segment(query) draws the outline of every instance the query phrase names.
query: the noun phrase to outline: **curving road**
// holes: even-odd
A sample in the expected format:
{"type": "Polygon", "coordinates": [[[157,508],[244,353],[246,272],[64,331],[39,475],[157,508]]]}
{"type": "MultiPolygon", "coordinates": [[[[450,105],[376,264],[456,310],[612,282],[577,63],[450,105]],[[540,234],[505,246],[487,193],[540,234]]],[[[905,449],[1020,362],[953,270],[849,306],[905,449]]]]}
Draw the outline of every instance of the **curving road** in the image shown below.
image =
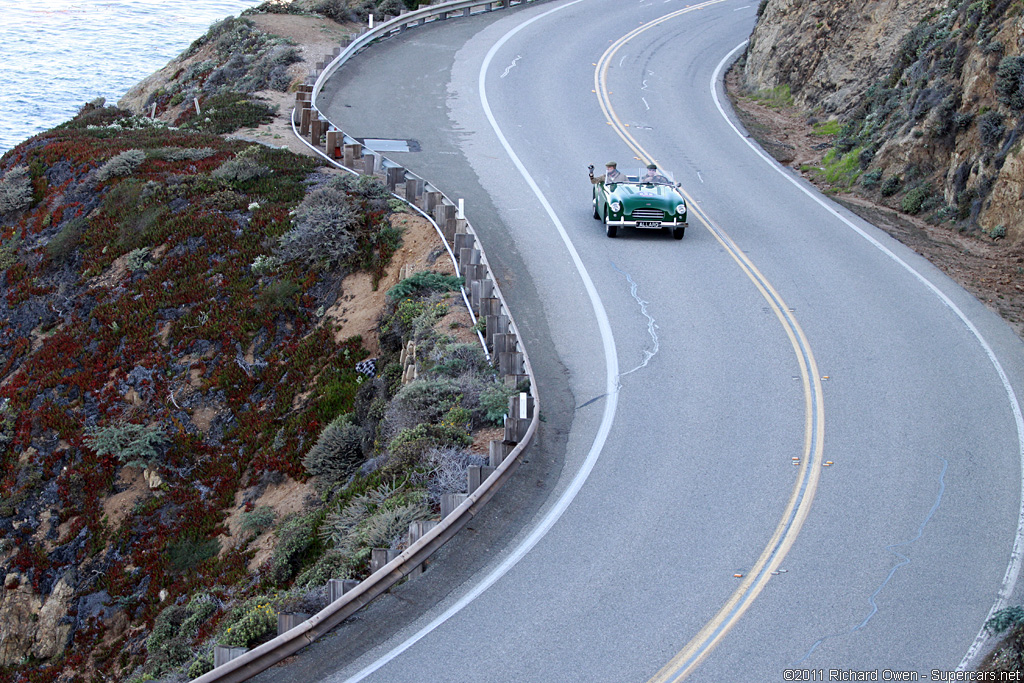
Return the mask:
{"type": "Polygon", "coordinates": [[[829,669],[918,672],[921,678],[960,666],[996,600],[1020,603],[1011,557],[1020,517],[1021,447],[1014,396],[1024,388],[1022,343],[1002,321],[911,251],[807,189],[804,183],[759,155],[719,108],[715,74],[753,28],[757,2],[716,0],[689,7],[678,0],[579,0],[545,3],[448,22],[370,47],[338,73],[320,99],[330,119],[356,137],[416,140],[421,151],[388,154],[455,197],[463,197],[519,324],[541,381],[544,418],[539,445],[489,513],[427,573],[373,606],[359,623],[315,644],[291,664],[256,680],[482,681],[781,681],[794,666],[829,681],[829,669]],[[650,157],[674,173],[691,199],[690,227],[682,243],[655,233],[630,232],[610,241],[591,214],[585,166],[613,158],[624,168],[650,157]]]}

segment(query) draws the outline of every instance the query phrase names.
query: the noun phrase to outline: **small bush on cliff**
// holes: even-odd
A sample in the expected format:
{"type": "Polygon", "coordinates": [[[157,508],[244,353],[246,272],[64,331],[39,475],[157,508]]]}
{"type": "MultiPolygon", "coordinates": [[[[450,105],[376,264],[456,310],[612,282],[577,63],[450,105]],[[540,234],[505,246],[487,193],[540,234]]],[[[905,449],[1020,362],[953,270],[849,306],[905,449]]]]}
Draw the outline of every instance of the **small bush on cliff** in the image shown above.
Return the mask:
{"type": "Polygon", "coordinates": [[[32,187],[29,169],[24,166],[16,166],[6,172],[0,180],[0,215],[22,210],[31,205],[32,201],[32,187]]]}
{"type": "Polygon", "coordinates": [[[88,446],[98,455],[113,455],[126,466],[146,467],[158,459],[167,443],[167,438],[159,428],[124,422],[119,422],[100,428],[93,428],[87,431],[85,439],[88,446]]]}
{"type": "Polygon", "coordinates": [[[356,469],[363,460],[362,444],[363,431],[355,422],[352,415],[347,414],[338,417],[324,428],[315,444],[303,459],[303,464],[309,473],[320,478],[319,482],[323,488],[329,488],[346,480],[356,469]]]}
{"type": "Polygon", "coordinates": [[[329,184],[308,194],[296,211],[295,226],[279,239],[279,255],[286,260],[298,260],[309,266],[328,268],[337,267],[356,250],[356,238],[354,230],[358,216],[354,203],[345,191],[334,184],[329,184]]]}
{"type": "Polygon", "coordinates": [[[886,179],[882,184],[880,190],[882,196],[887,197],[894,195],[900,190],[903,184],[902,176],[895,174],[886,179]]]}
{"type": "Polygon", "coordinates": [[[258,161],[259,145],[253,145],[243,150],[213,171],[213,177],[229,182],[245,182],[270,175],[270,169],[258,161]]]}
{"type": "Polygon", "coordinates": [[[464,278],[452,276],[430,271],[420,271],[401,281],[388,290],[387,297],[392,300],[396,300],[430,291],[446,292],[451,291],[457,291],[464,283],[464,278]]]}
{"type": "Polygon", "coordinates": [[[257,536],[272,528],[277,516],[274,508],[268,505],[264,505],[256,508],[250,512],[243,512],[240,517],[239,524],[239,530],[246,536],[257,536]]]}
{"type": "Polygon", "coordinates": [[[96,172],[95,179],[99,182],[103,182],[114,177],[125,176],[133,173],[138,166],[144,161],[146,156],[144,151],[136,149],[127,150],[111,158],[102,166],[96,172]]]}
{"type": "Polygon", "coordinates": [[[930,187],[924,186],[919,186],[908,191],[901,203],[901,207],[904,212],[910,214],[917,214],[921,212],[927,201],[932,196],[932,191],[930,187]]]}
{"type": "Polygon", "coordinates": [[[980,139],[983,145],[990,148],[994,148],[998,146],[1003,137],[1005,132],[1004,117],[1001,113],[993,110],[985,113],[979,117],[978,122],[980,139]]]}
{"type": "Polygon", "coordinates": [[[1024,56],[1014,55],[1004,57],[998,66],[996,80],[996,90],[999,101],[1014,109],[1024,109],[1024,56]]]}

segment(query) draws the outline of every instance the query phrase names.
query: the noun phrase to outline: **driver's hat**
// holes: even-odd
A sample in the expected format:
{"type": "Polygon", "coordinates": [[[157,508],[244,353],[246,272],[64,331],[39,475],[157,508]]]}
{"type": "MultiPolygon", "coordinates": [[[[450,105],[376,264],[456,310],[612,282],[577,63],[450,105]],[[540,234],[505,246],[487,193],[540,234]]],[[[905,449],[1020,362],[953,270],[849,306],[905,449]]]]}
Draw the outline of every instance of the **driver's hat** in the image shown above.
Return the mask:
{"type": "Polygon", "coordinates": [[[657,170],[657,165],[653,163],[649,163],[646,168],[649,169],[653,170],[657,170]]]}
{"type": "Polygon", "coordinates": [[[617,163],[614,161],[610,161],[605,164],[606,167],[610,167],[615,168],[617,167],[617,163]]]}

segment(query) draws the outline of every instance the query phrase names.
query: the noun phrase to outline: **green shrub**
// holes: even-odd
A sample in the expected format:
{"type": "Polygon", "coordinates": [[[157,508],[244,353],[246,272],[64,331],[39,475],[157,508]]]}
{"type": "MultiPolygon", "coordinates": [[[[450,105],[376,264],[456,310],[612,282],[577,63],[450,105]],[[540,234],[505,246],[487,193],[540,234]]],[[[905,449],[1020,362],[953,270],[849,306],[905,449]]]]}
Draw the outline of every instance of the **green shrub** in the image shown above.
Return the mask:
{"type": "Polygon", "coordinates": [[[180,666],[187,662],[190,655],[189,643],[181,635],[181,624],[187,616],[187,610],[184,606],[171,605],[160,612],[154,622],[153,628],[146,642],[147,654],[147,668],[156,675],[160,675],[180,666]]]}
{"type": "Polygon", "coordinates": [[[910,190],[903,198],[901,203],[901,207],[904,212],[910,214],[916,214],[920,212],[925,203],[930,197],[932,193],[930,187],[920,186],[910,190]]]}
{"type": "Polygon", "coordinates": [[[129,271],[134,272],[143,269],[147,265],[146,261],[150,251],[148,248],[142,247],[133,250],[126,255],[125,262],[125,266],[129,271]]]}
{"type": "Polygon", "coordinates": [[[428,291],[442,292],[457,291],[464,285],[464,278],[444,274],[430,271],[420,271],[401,281],[388,290],[387,296],[391,301],[413,296],[428,291]]]}
{"type": "Polygon", "coordinates": [[[269,564],[271,578],[279,583],[289,580],[310,560],[317,556],[320,550],[317,532],[320,520],[320,513],[314,512],[304,516],[294,516],[284,521],[275,532],[278,540],[269,564]]]}
{"type": "Polygon", "coordinates": [[[29,169],[25,166],[17,166],[7,171],[0,180],[0,215],[21,211],[31,205],[33,193],[29,169]]]}
{"type": "Polygon", "coordinates": [[[54,263],[65,263],[71,259],[78,247],[88,227],[86,220],[77,216],[66,223],[57,234],[49,240],[45,247],[47,255],[54,263]]]}
{"type": "Polygon", "coordinates": [[[219,135],[231,133],[241,128],[252,128],[271,122],[277,109],[261,101],[249,99],[245,94],[237,92],[228,92],[207,98],[202,104],[202,115],[196,115],[193,109],[187,111],[184,121],[179,122],[183,127],[219,135]]]}
{"type": "Polygon", "coordinates": [[[872,189],[876,187],[880,184],[883,173],[882,169],[874,169],[863,174],[861,178],[861,182],[862,186],[868,189],[872,189]]]}
{"type": "Polygon", "coordinates": [[[345,481],[358,467],[363,461],[362,443],[365,431],[354,423],[353,416],[346,414],[335,419],[323,429],[316,443],[303,459],[303,465],[310,474],[321,478],[321,483],[326,487],[345,481]]]}
{"type": "Polygon", "coordinates": [[[1012,606],[997,611],[985,624],[985,629],[991,633],[998,634],[1003,632],[1009,629],[1024,625],[1024,607],[1018,606],[1012,606]]]}
{"type": "Polygon", "coordinates": [[[503,425],[503,419],[508,410],[509,398],[517,393],[515,387],[509,387],[502,383],[495,383],[487,386],[481,393],[479,400],[481,407],[485,412],[486,420],[496,425],[503,425]]]}
{"type": "Polygon", "coordinates": [[[257,160],[260,150],[258,145],[253,145],[243,150],[214,170],[212,175],[216,178],[233,183],[239,183],[249,181],[269,175],[271,171],[257,160]]]}
{"type": "Polygon", "coordinates": [[[323,540],[333,545],[335,553],[342,557],[352,557],[361,551],[376,547],[393,547],[395,541],[405,535],[411,522],[427,518],[431,511],[423,503],[423,494],[419,491],[407,491],[400,487],[383,485],[351,499],[339,512],[328,514],[322,529],[323,540]]]}
{"type": "Polygon", "coordinates": [[[331,182],[308,193],[296,210],[294,227],[278,239],[278,252],[285,261],[297,260],[310,267],[333,268],[341,265],[345,259],[356,251],[357,241],[355,230],[361,216],[353,200],[340,183],[331,182]]]}
{"type": "Polygon", "coordinates": [[[144,161],[146,156],[144,151],[136,149],[131,149],[120,153],[110,159],[96,171],[95,178],[97,182],[103,182],[111,178],[130,175],[144,161]]]}
{"type": "Polygon", "coordinates": [[[172,162],[193,161],[197,161],[205,159],[216,154],[216,150],[208,147],[200,148],[166,147],[149,152],[151,156],[172,162]]]}
{"type": "Polygon", "coordinates": [[[272,527],[276,519],[277,514],[272,506],[264,505],[256,508],[250,512],[244,512],[240,515],[239,524],[239,529],[241,533],[247,536],[258,536],[272,527]]]}
{"type": "Polygon", "coordinates": [[[882,196],[888,197],[897,193],[902,188],[903,180],[899,173],[891,176],[882,183],[880,190],[882,196]]]}
{"type": "Polygon", "coordinates": [[[790,86],[787,84],[768,89],[759,90],[750,95],[751,98],[773,108],[779,108],[793,106],[794,102],[790,86]]]}
{"type": "Polygon", "coordinates": [[[1014,109],[1024,109],[1024,56],[1019,55],[1005,56],[998,66],[996,78],[996,88],[997,96],[1000,102],[1014,109]]]}
{"type": "Polygon", "coordinates": [[[267,639],[268,635],[275,634],[278,622],[276,609],[277,595],[273,596],[260,596],[247,600],[233,610],[225,622],[224,632],[219,640],[220,644],[249,648],[267,639]]]}
{"type": "Polygon", "coordinates": [[[451,380],[422,378],[405,385],[394,397],[386,413],[386,419],[394,432],[413,427],[421,423],[438,423],[442,417],[451,407],[460,403],[462,396],[461,388],[451,380]]]}
{"type": "Polygon", "coordinates": [[[189,535],[175,542],[168,546],[168,557],[172,568],[178,572],[184,572],[217,555],[220,550],[220,542],[216,539],[202,539],[189,535]]]}
{"type": "Polygon", "coordinates": [[[842,124],[837,119],[833,119],[823,122],[816,123],[812,127],[812,131],[815,136],[838,136],[842,128],[842,124]]]}
{"type": "Polygon", "coordinates": [[[983,146],[991,148],[997,147],[1003,137],[1005,132],[1004,121],[1004,116],[998,112],[993,110],[985,113],[979,117],[978,121],[979,131],[979,135],[983,146]]]}
{"type": "Polygon", "coordinates": [[[86,431],[85,443],[99,456],[113,455],[126,466],[146,467],[158,460],[168,442],[166,437],[158,427],[151,427],[125,422],[117,422],[101,428],[91,428],[86,431]]]}
{"type": "Polygon", "coordinates": [[[296,298],[301,292],[301,287],[290,280],[282,279],[275,279],[266,285],[260,292],[256,307],[265,314],[272,314],[281,311],[295,311],[298,307],[296,298]]]}

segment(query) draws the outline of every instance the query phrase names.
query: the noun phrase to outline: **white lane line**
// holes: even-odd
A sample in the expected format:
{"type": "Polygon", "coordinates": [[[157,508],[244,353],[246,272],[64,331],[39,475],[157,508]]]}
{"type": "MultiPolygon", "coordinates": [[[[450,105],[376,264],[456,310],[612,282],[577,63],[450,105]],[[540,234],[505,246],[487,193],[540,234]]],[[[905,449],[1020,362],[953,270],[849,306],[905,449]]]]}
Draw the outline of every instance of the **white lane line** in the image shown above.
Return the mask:
{"type": "Polygon", "coordinates": [[[704,181],[701,172],[698,171],[697,174],[698,178],[703,185],[704,181]]]}
{"type": "Polygon", "coordinates": [[[641,98],[647,110],[650,110],[650,107],[648,103],[645,98],[646,97],[643,97],[641,98]]]}
{"type": "Polygon", "coordinates": [[[583,1],[573,0],[525,21],[504,35],[490,48],[479,70],[478,90],[485,115],[507,154],[538,199],[557,230],[571,257],[588,295],[600,332],[605,361],[606,387],[607,399],[594,441],[580,469],[553,507],[533,530],[507,558],[453,605],[417,632],[346,681],[352,683],[363,680],[411,647],[471,603],[516,565],[550,530],[572,503],[596,465],[613,424],[618,400],[618,385],[619,369],[616,349],[609,318],[591,277],[563,225],[540,188],[512,149],[494,117],[486,95],[486,73],[496,53],[510,38],[529,25],[554,13],[583,1]]]}
{"type": "Polygon", "coordinates": [[[507,67],[501,75],[500,78],[504,78],[508,75],[512,68],[516,66],[518,61],[522,58],[518,54],[512,62],[511,65],[507,67]]]}
{"type": "MultiPolygon", "coordinates": [[[[721,73],[737,52],[745,47],[748,41],[744,41],[731,51],[718,65],[711,80],[712,95],[721,116],[742,140],[769,165],[806,195],[863,238],[910,274],[928,289],[951,311],[959,318],[981,346],[1003,385],[1015,422],[1018,440],[1018,454],[1021,464],[1021,491],[1017,527],[1008,565],[996,600],[989,612],[986,622],[998,611],[1006,606],[1018,580],[1024,558],[1024,419],[1018,399],[1007,374],[996,356],[994,351],[977,328],[954,302],[934,284],[873,237],[842,215],[810,189],[800,183],[773,159],[767,155],[738,129],[725,112],[718,95],[717,88],[721,73]]],[[[978,635],[957,667],[958,671],[966,670],[970,662],[980,653],[990,636],[983,623],[978,635]]]]}

